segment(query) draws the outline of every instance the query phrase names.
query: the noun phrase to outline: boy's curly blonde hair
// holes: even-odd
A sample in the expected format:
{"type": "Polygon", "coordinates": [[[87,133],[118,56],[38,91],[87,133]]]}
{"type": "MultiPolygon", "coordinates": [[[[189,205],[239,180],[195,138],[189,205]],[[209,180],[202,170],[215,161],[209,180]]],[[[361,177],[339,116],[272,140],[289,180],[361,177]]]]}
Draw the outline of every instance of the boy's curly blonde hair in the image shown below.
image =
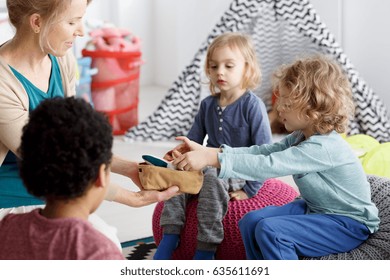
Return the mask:
{"type": "MultiPolygon", "coordinates": [[[[236,49],[241,52],[245,60],[246,66],[244,75],[242,81],[242,88],[252,90],[258,87],[261,81],[261,73],[259,64],[254,48],[253,42],[250,36],[242,33],[236,32],[229,32],[221,35],[214,39],[208,48],[205,63],[205,70],[206,76],[210,79],[209,75],[210,71],[210,61],[213,54],[217,48],[229,46],[232,49],[236,49]]],[[[213,96],[217,94],[215,86],[210,81],[209,84],[210,91],[213,96]]]]}
{"type": "Polygon", "coordinates": [[[339,65],[329,58],[323,55],[317,55],[300,59],[289,65],[285,65],[273,74],[273,84],[274,92],[278,95],[278,89],[282,87],[286,88],[289,93],[288,97],[284,96],[283,99],[289,99],[283,104],[277,104],[277,106],[281,106],[280,110],[297,110],[301,112],[303,117],[309,118],[312,122],[316,133],[325,134],[334,130],[341,134],[346,131],[349,119],[354,115],[354,104],[352,98],[351,86],[347,77],[339,65]]]}

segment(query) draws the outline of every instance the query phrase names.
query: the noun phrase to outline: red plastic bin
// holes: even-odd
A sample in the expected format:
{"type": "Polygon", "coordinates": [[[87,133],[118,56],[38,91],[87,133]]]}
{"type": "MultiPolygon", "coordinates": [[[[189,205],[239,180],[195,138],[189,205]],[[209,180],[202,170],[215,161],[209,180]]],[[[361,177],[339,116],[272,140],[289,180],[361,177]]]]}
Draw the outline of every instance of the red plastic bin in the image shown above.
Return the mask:
{"type": "Polygon", "coordinates": [[[139,82],[141,59],[141,52],[113,52],[101,50],[92,51],[84,49],[82,53],[83,56],[92,58],[91,68],[95,68],[99,71],[92,77],[91,86],[91,96],[96,110],[104,113],[107,115],[112,126],[114,135],[122,135],[130,128],[138,124],[139,82]]]}

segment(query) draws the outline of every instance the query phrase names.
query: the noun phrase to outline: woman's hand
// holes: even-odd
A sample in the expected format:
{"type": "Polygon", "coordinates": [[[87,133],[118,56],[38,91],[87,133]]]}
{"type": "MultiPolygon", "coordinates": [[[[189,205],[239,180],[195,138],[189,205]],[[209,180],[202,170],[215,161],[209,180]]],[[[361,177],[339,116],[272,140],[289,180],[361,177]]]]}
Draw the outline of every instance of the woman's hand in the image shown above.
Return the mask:
{"type": "Polygon", "coordinates": [[[128,160],[115,155],[114,154],[111,166],[111,171],[118,174],[128,177],[142,190],[142,186],[139,178],[138,171],[138,163],[133,161],[128,160]]]}
{"type": "Polygon", "coordinates": [[[179,189],[177,186],[173,186],[163,191],[145,190],[137,192],[134,193],[135,196],[133,200],[135,202],[131,205],[134,207],[140,207],[152,204],[157,202],[164,201],[171,198],[172,197],[179,194],[179,189]]]}
{"type": "Polygon", "coordinates": [[[131,191],[123,188],[118,189],[114,201],[119,203],[133,207],[140,207],[152,204],[157,202],[164,201],[176,195],[180,194],[178,186],[173,186],[164,191],[147,190],[143,190],[136,192],[131,191]]]}
{"type": "Polygon", "coordinates": [[[121,158],[117,156],[114,156],[112,161],[111,168],[112,172],[123,175],[128,177],[136,184],[140,191],[136,192],[129,190],[112,183],[111,182],[109,190],[105,199],[116,202],[133,207],[139,207],[166,200],[178,194],[179,194],[179,188],[177,186],[173,186],[164,191],[144,190],[140,181],[138,171],[138,163],[121,158]]]}

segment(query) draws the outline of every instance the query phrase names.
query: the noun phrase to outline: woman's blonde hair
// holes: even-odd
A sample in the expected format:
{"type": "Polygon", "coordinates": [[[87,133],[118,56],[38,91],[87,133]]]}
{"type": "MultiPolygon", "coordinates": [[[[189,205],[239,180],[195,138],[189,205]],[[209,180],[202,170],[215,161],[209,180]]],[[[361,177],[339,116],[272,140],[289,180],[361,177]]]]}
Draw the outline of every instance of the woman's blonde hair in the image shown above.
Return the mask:
{"type": "Polygon", "coordinates": [[[289,65],[282,66],[273,76],[274,92],[278,93],[278,88],[283,87],[287,89],[288,95],[282,98],[288,101],[277,104],[279,110],[297,110],[301,112],[303,117],[310,119],[314,126],[315,133],[325,134],[334,130],[342,134],[347,128],[348,122],[354,113],[354,104],[352,98],[351,86],[347,77],[339,65],[334,61],[323,55],[316,55],[311,57],[300,59],[289,65]]]}
{"type": "MultiPolygon", "coordinates": [[[[42,50],[44,46],[50,47],[47,41],[47,37],[50,32],[52,27],[54,23],[58,21],[59,16],[70,6],[72,0],[7,0],[8,15],[10,23],[14,26],[16,30],[20,29],[27,19],[32,15],[36,13],[40,15],[45,22],[45,24],[40,31],[39,38],[39,43],[42,50]]],[[[86,0],[88,5],[92,0],[86,0]]]]}
{"type": "Polygon", "coordinates": [[[241,52],[245,60],[246,65],[244,75],[242,81],[242,88],[254,90],[261,82],[261,73],[259,63],[255,53],[254,46],[252,40],[248,35],[234,32],[225,33],[215,38],[208,48],[206,57],[205,66],[205,72],[209,80],[209,86],[212,96],[217,94],[215,86],[211,83],[209,74],[210,66],[210,61],[213,54],[217,48],[229,46],[232,49],[236,49],[241,52]]]}

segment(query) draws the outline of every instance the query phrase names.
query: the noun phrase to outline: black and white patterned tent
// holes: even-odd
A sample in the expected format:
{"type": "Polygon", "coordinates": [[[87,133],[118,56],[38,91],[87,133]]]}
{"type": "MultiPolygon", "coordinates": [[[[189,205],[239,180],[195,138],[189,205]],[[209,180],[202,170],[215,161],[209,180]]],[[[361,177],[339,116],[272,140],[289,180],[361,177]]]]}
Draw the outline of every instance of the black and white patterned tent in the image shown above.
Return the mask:
{"type": "Polygon", "coordinates": [[[307,0],[234,0],[202,45],[190,64],[184,70],[172,86],[156,111],[143,122],[129,130],[125,135],[126,140],[147,140],[151,141],[168,140],[180,135],[186,135],[191,126],[199,105],[202,98],[203,64],[208,46],[216,36],[226,32],[244,32],[251,35],[255,44],[263,75],[263,83],[256,93],[270,106],[271,92],[270,78],[272,73],[279,65],[290,62],[299,56],[315,53],[322,53],[334,57],[346,71],[353,88],[354,99],[356,106],[355,118],[351,121],[348,134],[352,135],[361,133],[369,135],[381,142],[390,142],[390,125],[386,109],[382,102],[360,77],[347,57],[307,0]]]}

